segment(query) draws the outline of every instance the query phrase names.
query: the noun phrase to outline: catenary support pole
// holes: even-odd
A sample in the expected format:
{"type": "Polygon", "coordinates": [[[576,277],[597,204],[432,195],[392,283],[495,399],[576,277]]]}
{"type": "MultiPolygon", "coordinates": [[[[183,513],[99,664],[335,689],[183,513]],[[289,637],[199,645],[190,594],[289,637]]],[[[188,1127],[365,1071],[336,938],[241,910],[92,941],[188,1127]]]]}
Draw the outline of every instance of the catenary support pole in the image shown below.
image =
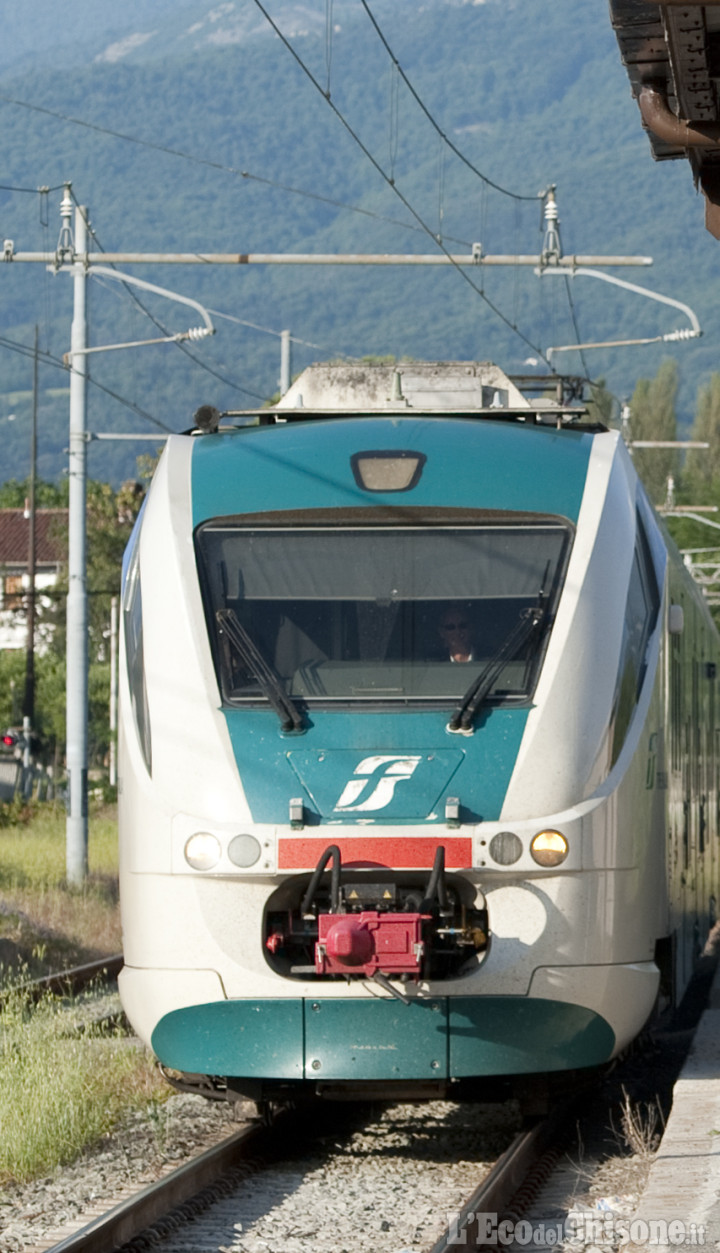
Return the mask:
{"type": "Polygon", "coordinates": [[[87,282],[85,255],[87,250],[86,209],[78,206],[75,212],[73,279],[74,306],[71,337],[72,363],[70,375],[69,486],[69,532],[67,626],[66,717],[67,736],[66,755],[68,786],[66,830],[66,871],[69,884],[80,885],[86,879],[88,867],[87,771],[88,757],[88,658],[86,564],[86,463],[87,459],[86,412],[87,363],[83,351],[87,346],[86,288],[87,282]]]}
{"type": "Polygon", "coordinates": [[[23,707],[23,719],[27,721],[27,731],[25,735],[25,766],[29,768],[31,753],[31,737],[35,719],[35,649],[34,645],[36,610],[36,489],[38,376],[39,331],[36,324],[34,342],[33,388],[31,419],[30,462],[27,505],[28,531],[28,551],[25,685],[23,707]]]}

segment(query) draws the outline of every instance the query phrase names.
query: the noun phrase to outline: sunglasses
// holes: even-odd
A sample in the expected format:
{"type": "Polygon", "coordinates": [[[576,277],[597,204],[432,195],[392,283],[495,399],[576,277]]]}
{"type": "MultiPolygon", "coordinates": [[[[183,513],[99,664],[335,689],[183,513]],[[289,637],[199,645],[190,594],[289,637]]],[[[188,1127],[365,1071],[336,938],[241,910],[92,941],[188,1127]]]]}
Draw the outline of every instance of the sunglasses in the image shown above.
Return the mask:
{"type": "Polygon", "coordinates": [[[465,630],[469,629],[469,622],[446,622],[441,624],[440,629],[445,631],[452,630],[465,630]]]}

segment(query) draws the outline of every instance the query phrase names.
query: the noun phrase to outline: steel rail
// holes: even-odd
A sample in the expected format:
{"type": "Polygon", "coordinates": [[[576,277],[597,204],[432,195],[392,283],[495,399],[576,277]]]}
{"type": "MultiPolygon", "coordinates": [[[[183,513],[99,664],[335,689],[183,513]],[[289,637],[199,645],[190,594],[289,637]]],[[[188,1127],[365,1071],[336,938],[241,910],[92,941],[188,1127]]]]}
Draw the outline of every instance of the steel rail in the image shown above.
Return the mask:
{"type": "Polygon", "coordinates": [[[7,989],[0,996],[0,1009],[10,995],[22,994],[32,1000],[39,1000],[45,993],[58,994],[65,994],[78,991],[92,983],[94,980],[103,978],[110,979],[116,978],[123,966],[123,954],[117,954],[110,957],[101,959],[42,977],[7,989]]]}
{"type": "Polygon", "coordinates": [[[497,1244],[497,1235],[493,1238],[485,1229],[485,1221],[489,1215],[500,1222],[510,1202],[526,1180],[528,1175],[558,1133],[558,1121],[554,1117],[538,1123],[530,1129],[519,1133],[488,1173],[459,1212],[456,1219],[427,1253],[451,1253],[459,1247],[476,1248],[497,1244]]]}
{"type": "MultiPolygon", "coordinates": [[[[117,1205],[48,1249],[45,1253],[114,1253],[172,1216],[181,1207],[203,1202],[202,1193],[207,1190],[208,1197],[202,1207],[213,1204],[216,1198],[212,1193],[224,1176],[231,1180],[233,1169],[250,1155],[258,1156],[258,1146],[269,1134],[265,1124],[253,1124],[232,1134],[218,1144],[117,1205]]],[[[458,1214],[457,1219],[428,1253],[450,1253],[460,1245],[482,1248],[482,1221],[488,1213],[501,1216],[557,1133],[556,1119],[548,1119],[519,1134],[501,1156],[458,1214]]]]}
{"type": "Polygon", "coordinates": [[[234,1132],[219,1143],[117,1205],[50,1248],[46,1253],[112,1253],[130,1242],[182,1205],[197,1197],[204,1189],[216,1184],[220,1177],[230,1171],[268,1131],[263,1124],[254,1124],[234,1132]]]}

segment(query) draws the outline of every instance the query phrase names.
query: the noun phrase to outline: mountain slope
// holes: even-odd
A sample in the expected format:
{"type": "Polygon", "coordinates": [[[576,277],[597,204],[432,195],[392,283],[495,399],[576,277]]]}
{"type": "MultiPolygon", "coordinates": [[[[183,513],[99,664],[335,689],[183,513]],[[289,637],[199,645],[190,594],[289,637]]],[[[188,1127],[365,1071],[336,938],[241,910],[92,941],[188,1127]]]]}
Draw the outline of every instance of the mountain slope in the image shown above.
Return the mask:
{"type": "MultiPolygon", "coordinates": [[[[83,42],[61,41],[51,59],[45,27],[33,65],[25,60],[32,19],[51,12],[35,0],[16,12],[17,56],[0,68],[0,121],[5,139],[1,185],[30,189],[71,179],[105,250],[264,252],[437,252],[436,233],[452,251],[538,252],[542,244],[538,191],[557,182],[565,252],[638,253],[655,256],[654,268],[622,276],[693,305],[707,334],[695,343],[585,354],[585,366],[624,396],[668,354],[680,362],[682,413],[691,415],[697,386],[715,368],[720,319],[713,296],[720,252],[702,228],[702,210],[680,165],[655,166],[638,122],[604,4],[594,0],[473,4],[387,0],[371,5],[393,51],[439,126],[477,169],[529,200],[513,200],[488,187],[448,149],[403,84],[357,0],[270,6],[283,31],[337,113],[249,0],[216,5],[138,4],[123,11],[104,3],[70,5],[68,32],[80,31],[83,13],[94,13],[83,42]],[[347,131],[344,118],[402,195],[404,204],[347,131]]],[[[583,341],[652,336],[687,324],[682,315],[591,279],[536,278],[531,271],[297,267],[146,267],[132,271],[253,326],[216,318],[216,338],[190,350],[201,366],[176,347],[152,347],[91,357],[93,379],[171,429],[184,429],[198,403],[243,409],[276,390],[280,330],[288,326],[295,337],[294,368],[328,356],[390,353],[425,358],[490,358],[515,371],[540,348],[575,342],[575,323],[583,341]]],[[[59,359],[69,346],[71,286],[67,276],[20,264],[1,268],[0,338],[30,345],[38,321],[43,347],[59,359]]],[[[26,473],[29,360],[5,348],[0,396],[3,478],[26,473]]],[[[0,190],[0,224],[19,250],[54,248],[59,230],[59,190],[46,197],[0,190]]],[[[94,279],[91,288],[91,342],[96,345],[151,337],[159,333],[120,284],[94,279]]],[[[42,367],[40,472],[55,479],[61,472],[67,436],[66,374],[42,367]]],[[[89,426],[95,430],[155,429],[96,386],[90,389],[89,426]]],[[[90,473],[116,481],[132,472],[137,447],[94,443],[90,449],[90,473]]],[[[143,293],[142,304],[173,331],[187,327],[187,310],[143,293]]],[[[584,372],[575,352],[557,357],[564,367],[584,372]]]]}

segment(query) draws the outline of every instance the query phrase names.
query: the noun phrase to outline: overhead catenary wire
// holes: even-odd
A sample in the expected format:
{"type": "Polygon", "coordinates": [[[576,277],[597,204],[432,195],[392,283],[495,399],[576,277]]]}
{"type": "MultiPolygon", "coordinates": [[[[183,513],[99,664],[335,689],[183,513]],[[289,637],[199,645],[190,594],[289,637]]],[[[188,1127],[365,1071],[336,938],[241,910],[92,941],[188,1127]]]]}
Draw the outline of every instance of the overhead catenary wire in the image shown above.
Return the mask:
{"type": "MultiPolygon", "coordinates": [[[[283,332],[254,322],[208,307],[208,312],[214,316],[251,329],[266,333],[278,338],[282,338],[283,332]]],[[[331,351],[326,346],[305,340],[297,336],[290,334],[290,342],[321,351],[326,352],[331,351]]],[[[337,350],[332,350],[336,356],[343,356],[347,355],[337,350]]]]}
{"type": "Polygon", "coordinates": [[[303,72],[336,116],[338,120],[378,173],[428,236],[441,251],[452,266],[504,324],[510,329],[548,365],[548,361],[544,351],[521,331],[468,275],[457,262],[407,198],[373,155],[342,112],[330,97],[260,0],[253,1],[303,72]]]}
{"type": "MultiPolygon", "coordinates": [[[[227,378],[207,363],[193,354],[182,341],[174,342],[196,365],[226,385],[241,393],[249,396],[253,399],[262,401],[266,399],[263,395],[241,385],[233,380],[227,378]]],[[[168,329],[147,307],[130,285],[122,282],[121,285],[134,302],[147,318],[167,337],[170,333],[168,329]]],[[[88,223],[89,232],[101,252],[105,251],[93,227],[88,223]]],[[[76,207],[80,207],[74,192],[70,186],[70,194],[76,207]]],[[[111,268],[116,268],[113,264],[111,268]]]]}
{"type": "Polygon", "coordinates": [[[491,179],[475,166],[453,142],[438,123],[401,66],[379,24],[366,0],[359,0],[362,6],[394,66],[407,88],[427,119],[444,142],[457,157],[469,169],[489,187],[515,200],[536,202],[542,193],[527,194],[519,194],[508,189],[491,179]]]}
{"type": "MultiPolygon", "coordinates": [[[[256,400],[264,400],[266,397],[227,378],[190,352],[183,343],[178,342],[178,346],[183,349],[193,362],[233,389],[247,395],[256,400]]],[[[166,430],[170,429],[136,405],[95,380],[89,379],[96,387],[128,407],[139,415],[166,430]]],[[[32,188],[23,188],[5,185],[0,185],[0,189],[15,193],[40,194],[41,200],[50,192],[63,189],[66,185],[61,184],[54,187],[44,186],[32,188]]],[[[169,334],[166,327],[147,309],[129,285],[123,283],[124,288],[143,312],[165,335],[169,334]]],[[[65,363],[45,353],[47,364],[55,365],[65,370],[65,363]]],[[[88,229],[101,252],[105,251],[93,228],[88,223],[88,229]]],[[[19,352],[23,351],[20,345],[13,345],[12,341],[1,341],[7,347],[19,352]]],[[[71,187],[70,193],[75,205],[80,207],[71,187]]],[[[29,350],[28,355],[33,356],[33,350],[29,350]]]]}
{"type": "Polygon", "coordinates": [[[41,186],[32,188],[18,187],[0,184],[0,191],[5,191],[17,194],[38,194],[42,197],[52,192],[63,189],[64,184],[60,184],[55,186],[41,186]]]}
{"type": "MultiPolygon", "coordinates": [[[[350,204],[308,189],[300,188],[246,170],[152,141],[55,110],[13,97],[0,92],[0,100],[26,110],[43,114],[68,124],[109,136],[116,139],[168,155],[202,167],[208,168],[266,186],[272,189],[309,199],[341,210],[353,213],[418,233],[423,233],[422,228],[409,222],[387,216],[361,206],[350,204]]],[[[4,190],[22,192],[37,192],[45,189],[13,188],[9,187],[4,190]]],[[[451,241],[471,247],[471,242],[462,239],[455,239],[451,241]]],[[[61,190],[64,184],[47,190],[61,190]]]]}
{"type": "Polygon", "coordinates": [[[580,341],[580,334],[576,314],[575,306],[572,295],[570,281],[566,275],[565,282],[566,292],[575,336],[583,371],[587,375],[588,369],[580,341]]]}
{"type": "MultiPolygon", "coordinates": [[[[173,430],[160,420],[156,418],[134,402],[129,400],[92,377],[88,375],[88,382],[96,388],[112,398],[144,420],[171,434],[173,430]]],[[[0,346],[29,358],[34,358],[35,352],[33,345],[25,345],[9,339],[4,336],[0,336],[0,346]]],[[[45,350],[40,350],[38,356],[42,363],[67,373],[67,367],[62,360],[45,350]]]]}
{"type": "MultiPolygon", "coordinates": [[[[310,197],[349,211],[355,212],[423,234],[434,234],[416,213],[418,225],[392,218],[303,189],[289,186],[244,170],[192,154],[164,145],[77,118],[67,114],[0,93],[0,99],[19,107],[46,114],[69,124],[81,126],[129,142],[163,152],[194,163],[204,165],[265,184],[290,193],[310,197]]],[[[394,83],[401,78],[440,138],[460,160],[480,178],[485,193],[489,187],[518,201],[537,201],[541,193],[533,195],[524,195],[511,191],[490,179],[470,161],[454,143],[438,123],[403,70],[366,0],[361,0],[362,5],[388,54],[394,83]]],[[[501,320],[546,361],[543,351],[526,338],[517,326],[517,310],[512,318],[506,317],[498,307],[484,295],[484,271],[481,271],[480,286],[476,285],[467,275],[463,276],[501,320]]],[[[189,357],[223,383],[256,399],[260,399],[259,394],[227,378],[188,351],[185,345],[179,344],[189,357]]],[[[326,53],[328,77],[328,86],[324,95],[329,98],[329,90],[332,55],[332,0],[326,0],[326,53]]],[[[0,185],[4,191],[28,194],[39,194],[41,203],[47,203],[47,195],[58,188],[45,186],[30,188],[0,185]]],[[[433,236],[437,241],[442,234],[444,187],[444,173],[441,167],[440,173],[438,233],[433,236]]],[[[570,299],[571,312],[576,338],[579,339],[574,310],[570,299]]],[[[281,34],[260,4],[262,11],[277,33],[281,34]]],[[[147,315],[159,328],[165,329],[147,310],[147,315]]],[[[285,43],[301,65],[302,63],[286,40],[285,43]]],[[[395,142],[397,142],[397,119],[395,125],[395,142]]],[[[394,180],[390,178],[389,183],[394,191],[394,180]]],[[[410,203],[406,202],[409,211],[414,212],[410,203]]],[[[485,196],[485,213],[487,208],[485,196]]]]}

